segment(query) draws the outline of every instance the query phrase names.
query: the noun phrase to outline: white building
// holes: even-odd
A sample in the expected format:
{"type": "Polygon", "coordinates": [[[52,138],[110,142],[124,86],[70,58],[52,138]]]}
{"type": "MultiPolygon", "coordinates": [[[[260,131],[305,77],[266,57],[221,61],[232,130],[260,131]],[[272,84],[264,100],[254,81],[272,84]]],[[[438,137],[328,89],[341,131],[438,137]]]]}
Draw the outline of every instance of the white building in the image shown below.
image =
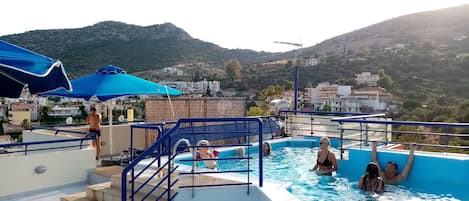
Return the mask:
{"type": "Polygon", "coordinates": [[[207,93],[207,89],[209,89],[211,95],[214,95],[221,90],[219,81],[208,81],[204,79],[203,81],[195,82],[180,82],[176,81],[172,82],[162,82],[160,83],[166,85],[169,87],[175,88],[183,92],[183,94],[203,94],[207,93]]]}
{"type": "Polygon", "coordinates": [[[303,65],[306,66],[315,66],[319,64],[320,64],[320,60],[319,58],[309,57],[305,57],[303,61],[303,65]]]}
{"type": "Polygon", "coordinates": [[[330,85],[329,83],[321,83],[315,88],[306,88],[305,100],[312,106],[313,110],[323,110],[326,104],[330,106],[332,112],[367,112],[384,111],[388,109],[389,102],[391,101],[392,95],[386,91],[386,89],[379,87],[366,87],[352,90],[351,86],[330,85]]]}
{"type": "Polygon", "coordinates": [[[392,99],[392,95],[391,94],[387,92],[387,90],[381,87],[363,87],[365,88],[356,89],[353,91],[352,96],[358,98],[358,99],[360,103],[360,107],[362,112],[367,112],[384,111],[388,109],[389,103],[392,99]]]}
{"type": "Polygon", "coordinates": [[[330,100],[331,111],[334,112],[360,112],[360,103],[358,98],[352,96],[348,96],[346,97],[342,97],[334,98],[330,100]]]}
{"type": "Polygon", "coordinates": [[[29,114],[29,119],[32,121],[37,121],[38,119],[38,109],[37,104],[27,103],[13,103],[15,104],[11,104],[11,111],[12,113],[17,112],[28,112],[29,114]]]}
{"type": "Polygon", "coordinates": [[[182,76],[184,75],[184,71],[181,70],[177,68],[173,67],[166,67],[161,70],[164,74],[168,75],[177,76],[182,76]]]}
{"type": "Polygon", "coordinates": [[[332,85],[326,82],[327,83],[319,83],[317,87],[315,88],[308,88],[306,89],[305,100],[306,101],[310,102],[313,108],[313,110],[322,110],[325,104],[331,105],[332,99],[340,98],[349,96],[352,92],[352,86],[340,86],[336,84],[332,84],[332,85]]]}
{"type": "Polygon", "coordinates": [[[81,113],[79,107],[63,107],[55,106],[48,111],[48,116],[55,117],[66,117],[80,115],[81,113]]]}
{"type": "Polygon", "coordinates": [[[355,77],[356,75],[355,81],[356,79],[356,84],[359,85],[373,86],[377,86],[377,82],[379,81],[379,75],[375,74],[371,74],[371,72],[363,72],[360,74],[356,74],[355,77]]]}

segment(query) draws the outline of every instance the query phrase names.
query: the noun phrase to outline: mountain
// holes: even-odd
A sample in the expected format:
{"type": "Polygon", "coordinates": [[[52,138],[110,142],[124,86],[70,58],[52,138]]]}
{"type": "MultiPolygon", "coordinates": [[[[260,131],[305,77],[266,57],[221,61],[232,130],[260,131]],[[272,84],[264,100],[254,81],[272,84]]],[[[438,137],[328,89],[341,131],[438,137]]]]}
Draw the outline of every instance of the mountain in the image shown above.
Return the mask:
{"type": "Polygon", "coordinates": [[[333,53],[337,54],[343,53],[343,50],[357,50],[361,48],[378,48],[387,46],[394,43],[410,43],[423,42],[427,41],[436,44],[446,44],[450,46],[463,47],[467,51],[467,39],[464,44],[460,42],[461,37],[468,36],[469,30],[469,25],[467,22],[469,19],[469,4],[460,6],[432,11],[423,12],[419,13],[402,16],[379,23],[326,40],[312,47],[306,48],[301,51],[305,54],[313,52],[321,54],[333,53]]]}
{"type": "MultiPolygon", "coordinates": [[[[320,65],[300,68],[300,86],[304,87],[308,82],[316,83],[324,81],[343,83],[351,83],[356,74],[362,71],[369,71],[376,73],[382,68],[394,81],[393,93],[400,99],[415,98],[422,103],[430,96],[446,96],[469,97],[469,22],[469,4],[456,7],[407,15],[395,18],[344,34],[324,41],[314,46],[296,50],[300,58],[315,57],[320,59],[320,65]]],[[[274,78],[272,74],[264,75],[258,73],[249,79],[250,84],[258,83],[260,89],[270,84],[285,83],[293,79],[292,70],[285,70],[283,65],[274,66],[269,70],[277,72],[274,78]]],[[[275,59],[292,58],[293,52],[288,52],[275,59]]],[[[262,72],[262,66],[252,67],[252,71],[262,72]]]]}
{"type": "Polygon", "coordinates": [[[234,58],[239,59],[242,64],[257,63],[265,60],[273,53],[259,52],[241,49],[226,49],[214,44],[193,38],[182,29],[170,23],[142,27],[113,21],[106,21],[82,28],[72,29],[38,30],[17,34],[1,36],[0,39],[19,45],[50,57],[61,59],[71,77],[77,77],[94,71],[100,66],[111,64],[123,67],[129,72],[133,72],[158,69],[164,67],[183,63],[198,62],[210,63],[221,68],[226,60],[234,58]]]}

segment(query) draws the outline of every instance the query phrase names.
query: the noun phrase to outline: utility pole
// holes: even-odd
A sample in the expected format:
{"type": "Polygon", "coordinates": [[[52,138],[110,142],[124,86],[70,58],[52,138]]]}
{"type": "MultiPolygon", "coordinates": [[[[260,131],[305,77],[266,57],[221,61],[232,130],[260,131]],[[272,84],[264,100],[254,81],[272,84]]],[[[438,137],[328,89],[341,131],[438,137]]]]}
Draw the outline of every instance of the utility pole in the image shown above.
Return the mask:
{"type": "Polygon", "coordinates": [[[295,43],[278,41],[274,41],[274,43],[282,44],[286,45],[290,45],[295,47],[294,52],[294,58],[295,62],[294,67],[294,113],[296,116],[297,112],[297,108],[298,88],[298,65],[296,64],[297,60],[296,56],[296,48],[304,46],[300,43],[295,43]]]}

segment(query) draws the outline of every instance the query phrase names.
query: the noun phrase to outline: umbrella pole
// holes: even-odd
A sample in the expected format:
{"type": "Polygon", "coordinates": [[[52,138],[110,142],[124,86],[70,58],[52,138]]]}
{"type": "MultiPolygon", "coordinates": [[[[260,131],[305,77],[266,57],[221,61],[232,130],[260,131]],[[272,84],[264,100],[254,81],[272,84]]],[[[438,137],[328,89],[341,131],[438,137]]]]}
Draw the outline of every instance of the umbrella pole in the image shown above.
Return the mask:
{"type": "Polygon", "coordinates": [[[175,115],[175,114],[171,100],[168,89],[168,88],[165,84],[165,87],[167,94],[170,106],[172,113],[174,119],[175,115]]]}

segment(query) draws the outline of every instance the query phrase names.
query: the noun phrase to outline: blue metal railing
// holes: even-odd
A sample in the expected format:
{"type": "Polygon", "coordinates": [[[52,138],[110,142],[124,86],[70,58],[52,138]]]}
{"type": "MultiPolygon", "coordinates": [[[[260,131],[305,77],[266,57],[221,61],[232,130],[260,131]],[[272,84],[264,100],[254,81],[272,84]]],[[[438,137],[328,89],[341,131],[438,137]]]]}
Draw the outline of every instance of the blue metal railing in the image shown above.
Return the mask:
{"type": "MultiPolygon", "coordinates": [[[[207,140],[214,140],[235,138],[238,140],[238,144],[241,144],[245,136],[243,131],[239,131],[242,127],[247,125],[241,125],[244,123],[235,121],[222,124],[212,125],[204,125],[196,126],[192,125],[187,128],[180,128],[177,136],[173,136],[174,143],[180,139],[190,139],[194,142],[198,141],[202,139],[207,140]],[[197,133],[198,135],[194,137],[194,133],[197,133]],[[219,135],[212,135],[217,134],[219,135]]],[[[169,126],[173,126],[178,122],[172,121],[168,122],[164,122],[152,123],[137,125],[132,126],[130,138],[130,152],[131,160],[133,160],[134,142],[134,129],[144,129],[146,134],[148,129],[152,130],[156,130],[156,140],[162,135],[170,130],[169,126]]],[[[260,118],[264,122],[262,131],[264,135],[269,135],[270,139],[274,138],[276,134],[280,134],[280,129],[279,124],[275,121],[274,116],[260,116],[256,118],[260,118]]],[[[253,132],[258,133],[257,129],[251,124],[251,133],[253,132]]],[[[166,147],[163,147],[164,150],[166,147]]]]}
{"type": "MultiPolygon", "coordinates": [[[[386,135],[385,141],[377,141],[381,143],[400,144],[406,145],[415,144],[418,146],[429,147],[444,148],[446,152],[450,148],[465,150],[469,150],[469,146],[463,146],[449,145],[449,141],[443,144],[440,143],[436,144],[432,144],[417,142],[403,142],[392,140],[388,140],[388,134],[405,135],[430,136],[445,137],[462,137],[469,138],[469,134],[453,133],[443,131],[441,132],[427,131],[432,129],[416,129],[419,127],[441,128],[445,129],[460,128],[469,128],[469,123],[459,123],[437,122],[429,122],[407,121],[397,121],[375,120],[370,120],[366,118],[375,117],[385,114],[376,114],[374,115],[367,115],[348,117],[333,118],[331,121],[336,122],[340,125],[339,128],[341,133],[340,137],[341,143],[345,140],[351,140],[360,141],[360,147],[362,143],[368,144],[368,132],[373,131],[371,132],[380,133],[386,135]],[[383,125],[385,129],[364,129],[343,128],[346,123],[360,124],[361,125],[366,124],[383,125]],[[360,140],[352,139],[348,139],[342,134],[346,131],[360,131],[360,135],[365,137],[365,141],[360,136],[360,140]],[[389,130],[387,126],[396,127],[402,126],[415,127],[414,131],[408,131],[406,130],[402,131],[393,129],[389,130]],[[426,131],[418,131],[420,130],[428,130],[426,131]]],[[[341,146],[341,160],[343,157],[343,146],[341,146]]]]}
{"type": "MultiPolygon", "coordinates": [[[[140,192],[157,174],[166,169],[168,173],[160,179],[160,181],[148,192],[143,197],[147,198],[153,193],[155,189],[160,187],[165,181],[167,188],[162,191],[157,200],[166,194],[167,200],[171,200],[175,197],[177,193],[171,194],[171,187],[175,185],[178,180],[171,182],[171,174],[180,166],[174,166],[172,163],[178,153],[172,153],[177,137],[183,135],[191,135],[193,140],[191,144],[195,144],[195,136],[200,135],[206,135],[210,125],[201,126],[195,127],[194,124],[215,124],[217,125],[229,122],[244,122],[243,126],[235,127],[243,130],[247,140],[246,144],[211,145],[208,147],[241,146],[252,146],[249,142],[249,136],[258,133],[259,146],[262,147],[263,135],[263,123],[261,119],[257,118],[196,118],[192,119],[181,119],[170,129],[165,131],[161,128],[167,124],[160,123],[145,125],[135,125],[131,126],[131,133],[134,128],[153,129],[159,130],[160,134],[156,142],[137,157],[122,171],[122,187],[121,196],[123,201],[129,199],[134,200],[136,194],[140,192]],[[135,184],[137,179],[146,171],[152,171],[149,169],[156,161],[158,161],[157,169],[152,173],[150,177],[143,181],[141,185],[136,188],[135,184]],[[141,169],[137,170],[136,167],[141,161],[153,155],[153,159],[141,169]],[[257,129],[251,132],[250,122],[257,125],[257,129]],[[167,155],[167,161],[161,165],[161,158],[167,155]],[[127,188],[130,184],[130,195],[127,197],[127,188]],[[130,172],[130,179],[126,178],[130,172]],[[162,149],[164,144],[167,149],[162,149]],[[190,126],[183,126],[188,124],[190,126]]],[[[205,171],[193,171],[180,174],[183,175],[194,175],[211,173],[248,172],[248,181],[239,183],[204,185],[194,185],[180,186],[180,188],[189,188],[215,186],[242,185],[247,185],[249,194],[250,176],[251,171],[249,166],[250,160],[250,149],[248,147],[246,157],[213,158],[209,160],[235,160],[248,159],[248,170],[231,170],[205,171]]],[[[262,160],[259,160],[259,186],[263,186],[263,181],[262,160]]],[[[262,158],[262,149],[259,149],[258,155],[262,158]]],[[[201,146],[187,146],[193,149],[201,146]]],[[[217,134],[215,131],[209,134],[217,134]]],[[[190,161],[195,162],[192,158],[190,161]]],[[[237,134],[241,134],[239,131],[237,134]]]]}
{"type": "Polygon", "coordinates": [[[84,141],[95,140],[96,136],[95,135],[91,135],[87,132],[72,131],[62,130],[58,130],[50,128],[46,129],[48,130],[52,130],[58,132],[66,132],[76,134],[81,134],[86,136],[83,138],[72,139],[52,140],[41,141],[27,142],[16,143],[6,144],[0,144],[0,148],[10,148],[14,147],[19,148],[23,148],[23,150],[16,150],[14,151],[8,150],[2,154],[16,153],[23,152],[26,156],[28,152],[37,151],[49,150],[58,149],[68,148],[79,147],[80,150],[84,147],[82,146],[87,146],[90,144],[84,144],[83,145],[84,141]],[[54,147],[42,148],[30,149],[29,147],[33,145],[57,144],[60,143],[66,143],[68,142],[80,142],[79,145],[56,146],[54,147]]]}
{"type": "Polygon", "coordinates": [[[318,133],[322,133],[331,137],[335,137],[334,134],[339,135],[340,133],[338,128],[339,124],[335,122],[331,122],[330,120],[338,116],[341,117],[350,117],[369,115],[373,115],[367,118],[376,117],[385,117],[384,114],[371,114],[365,113],[343,112],[334,112],[312,111],[299,111],[285,110],[279,112],[280,118],[285,118],[285,127],[284,127],[286,135],[290,135],[294,132],[298,132],[304,135],[318,133]]]}
{"type": "MultiPolygon", "coordinates": [[[[51,128],[52,127],[70,127],[85,126],[89,124],[85,123],[74,123],[72,124],[55,124],[39,126],[33,126],[32,129],[41,129],[45,127],[51,128]]],[[[113,121],[112,124],[115,125],[125,124],[132,123],[142,123],[146,121],[139,119],[136,120],[132,121],[113,121]]],[[[101,124],[104,125],[109,125],[109,121],[102,121],[101,124]]]]}

